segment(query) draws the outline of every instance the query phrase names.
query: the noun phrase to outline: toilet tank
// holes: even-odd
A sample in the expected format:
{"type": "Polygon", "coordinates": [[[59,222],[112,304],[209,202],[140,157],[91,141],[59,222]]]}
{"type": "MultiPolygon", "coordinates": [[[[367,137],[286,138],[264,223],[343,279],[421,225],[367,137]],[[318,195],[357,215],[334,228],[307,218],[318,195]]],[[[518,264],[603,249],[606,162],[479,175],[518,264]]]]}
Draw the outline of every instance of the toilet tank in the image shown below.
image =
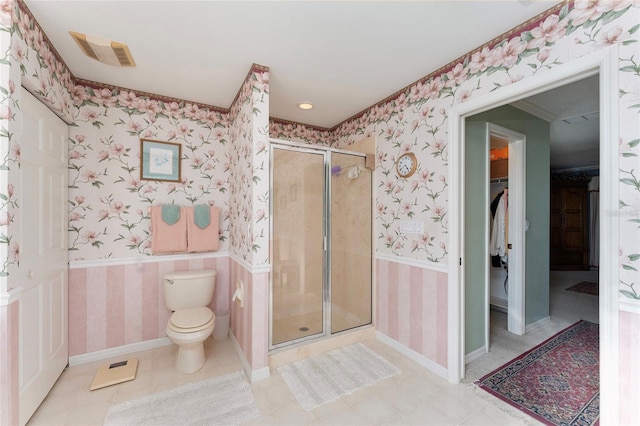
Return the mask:
{"type": "Polygon", "coordinates": [[[180,271],[164,274],[163,279],[164,297],[167,308],[172,311],[179,309],[208,306],[213,299],[215,288],[216,270],[191,270],[189,271],[180,271]]]}

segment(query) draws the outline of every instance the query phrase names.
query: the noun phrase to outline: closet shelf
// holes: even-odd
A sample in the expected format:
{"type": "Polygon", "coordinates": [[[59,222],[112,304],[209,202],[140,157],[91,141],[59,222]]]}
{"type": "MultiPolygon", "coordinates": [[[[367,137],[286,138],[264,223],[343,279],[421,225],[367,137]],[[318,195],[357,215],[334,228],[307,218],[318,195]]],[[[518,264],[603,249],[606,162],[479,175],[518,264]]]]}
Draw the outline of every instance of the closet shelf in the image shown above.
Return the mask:
{"type": "Polygon", "coordinates": [[[503,183],[503,182],[507,183],[509,179],[508,177],[499,177],[497,178],[492,178],[490,179],[490,183],[503,183]]]}

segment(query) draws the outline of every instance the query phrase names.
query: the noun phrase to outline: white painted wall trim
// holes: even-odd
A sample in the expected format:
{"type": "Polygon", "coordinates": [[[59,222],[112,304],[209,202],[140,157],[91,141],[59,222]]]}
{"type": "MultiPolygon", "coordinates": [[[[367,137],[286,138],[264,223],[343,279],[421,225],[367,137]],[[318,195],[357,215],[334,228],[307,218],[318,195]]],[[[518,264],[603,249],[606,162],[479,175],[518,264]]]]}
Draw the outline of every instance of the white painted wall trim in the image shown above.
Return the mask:
{"type": "Polygon", "coordinates": [[[72,356],[69,359],[69,365],[72,366],[79,365],[115,357],[131,355],[137,352],[156,348],[173,344],[168,337],[159,338],[115,347],[93,352],[72,356]]]}
{"type": "Polygon", "coordinates": [[[450,138],[448,148],[450,153],[448,170],[450,186],[449,203],[450,225],[449,236],[449,264],[447,306],[448,317],[447,322],[448,331],[447,346],[449,374],[447,378],[450,383],[457,384],[464,375],[465,368],[464,361],[465,347],[464,340],[464,317],[465,295],[463,290],[465,278],[465,270],[462,266],[462,255],[465,251],[464,196],[463,192],[465,179],[465,170],[463,166],[465,162],[464,149],[461,139],[465,133],[465,120],[455,107],[449,113],[448,133],[450,138]]]}
{"type": "Polygon", "coordinates": [[[543,326],[547,323],[550,322],[550,317],[546,317],[537,321],[526,326],[525,333],[526,334],[536,330],[537,329],[543,326]]]}
{"type": "Polygon", "coordinates": [[[516,101],[511,104],[512,106],[541,119],[548,122],[552,122],[559,118],[555,114],[525,99],[516,101]]]}
{"type": "MultiPolygon", "coordinates": [[[[487,141],[491,140],[489,135],[497,135],[508,139],[508,147],[509,155],[508,159],[509,199],[509,227],[508,231],[509,242],[513,249],[508,249],[508,265],[509,271],[508,290],[508,331],[520,335],[525,334],[525,290],[526,274],[525,270],[526,262],[526,175],[526,135],[492,123],[487,123],[487,141]]],[[[489,342],[489,307],[487,303],[486,330],[486,342],[489,342]]],[[[487,271],[486,285],[489,292],[489,271],[487,271]]],[[[487,196],[486,206],[490,203],[487,196]]]]}
{"type": "Polygon", "coordinates": [[[640,315],[640,300],[635,300],[627,298],[621,298],[619,306],[621,311],[640,315]]]}
{"type": "Polygon", "coordinates": [[[21,287],[17,288],[15,288],[10,290],[6,292],[0,293],[0,306],[7,306],[19,300],[20,300],[20,295],[22,291],[21,287]]]}
{"type": "Polygon", "coordinates": [[[427,358],[423,355],[409,348],[397,341],[378,331],[375,332],[376,339],[386,344],[400,353],[416,362],[435,374],[445,379],[449,378],[447,369],[427,358]]]}
{"type": "Polygon", "coordinates": [[[619,311],[619,295],[620,269],[618,256],[619,248],[620,219],[619,214],[619,154],[618,150],[619,136],[619,56],[618,45],[617,44],[602,50],[599,55],[592,55],[599,68],[600,98],[600,247],[599,276],[600,282],[608,282],[614,284],[609,286],[601,286],[599,302],[600,347],[607,350],[600,350],[600,392],[601,396],[600,413],[600,421],[603,425],[618,424],[619,406],[619,311]]]}
{"type": "Polygon", "coordinates": [[[245,375],[251,383],[271,377],[270,376],[270,370],[268,366],[257,370],[252,370],[244,353],[232,330],[229,330],[229,337],[240,359],[243,366],[245,375]]]}
{"type": "Polygon", "coordinates": [[[230,256],[228,252],[209,252],[205,253],[190,253],[166,255],[151,255],[142,257],[124,258],[111,258],[91,260],[82,260],[69,262],[69,269],[93,268],[95,267],[116,266],[149,263],[156,263],[170,261],[190,260],[199,259],[221,258],[230,256]]]}
{"type": "Polygon", "coordinates": [[[467,364],[476,360],[480,358],[486,354],[489,353],[489,349],[486,345],[482,347],[481,347],[476,350],[471,352],[471,353],[465,355],[465,364],[467,364]]]}
{"type": "Polygon", "coordinates": [[[250,264],[246,261],[234,254],[230,254],[230,258],[235,262],[241,266],[247,271],[252,274],[266,273],[271,272],[271,265],[269,264],[259,265],[255,266],[250,264]]]}
{"type": "Polygon", "coordinates": [[[464,117],[482,112],[549,90],[574,82],[599,73],[600,87],[600,182],[601,224],[600,277],[602,282],[617,283],[600,294],[600,347],[607,349],[600,352],[601,424],[618,424],[619,346],[618,325],[619,295],[619,268],[618,264],[619,236],[618,181],[619,167],[618,138],[619,134],[618,91],[618,74],[619,60],[618,45],[613,45],[581,57],[537,75],[522,80],[455,106],[449,111],[448,124],[450,159],[449,165],[450,197],[450,254],[448,282],[448,325],[449,329],[448,348],[449,382],[458,383],[464,370],[464,269],[457,264],[464,249],[464,205],[462,195],[464,176],[464,117]]]}
{"type": "Polygon", "coordinates": [[[443,264],[427,261],[407,258],[385,254],[380,253],[376,253],[375,259],[380,260],[397,263],[420,268],[432,270],[440,272],[449,273],[449,268],[447,264],[443,264]]]}

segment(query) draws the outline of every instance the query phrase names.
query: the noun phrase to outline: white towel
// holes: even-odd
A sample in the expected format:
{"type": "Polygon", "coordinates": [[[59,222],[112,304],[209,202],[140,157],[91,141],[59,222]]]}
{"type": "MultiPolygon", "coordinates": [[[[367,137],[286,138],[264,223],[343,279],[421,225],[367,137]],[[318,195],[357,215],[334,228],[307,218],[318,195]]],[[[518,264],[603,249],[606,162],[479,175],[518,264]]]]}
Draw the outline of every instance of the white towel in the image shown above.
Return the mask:
{"type": "Polygon", "coordinates": [[[504,195],[500,200],[498,205],[496,211],[491,232],[490,247],[490,254],[493,256],[497,256],[504,257],[506,254],[506,219],[507,211],[505,197],[504,195]]]}

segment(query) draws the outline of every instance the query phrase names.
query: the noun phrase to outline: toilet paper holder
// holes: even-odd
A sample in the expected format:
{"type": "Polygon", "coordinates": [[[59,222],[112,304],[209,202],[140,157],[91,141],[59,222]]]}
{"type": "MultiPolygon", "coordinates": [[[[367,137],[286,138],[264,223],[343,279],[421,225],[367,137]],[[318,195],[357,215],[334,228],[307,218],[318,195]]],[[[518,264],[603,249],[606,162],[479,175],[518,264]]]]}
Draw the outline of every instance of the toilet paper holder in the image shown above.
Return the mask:
{"type": "Polygon", "coordinates": [[[232,298],[232,302],[240,301],[240,307],[243,308],[244,306],[244,286],[242,280],[237,280],[236,283],[236,288],[233,294],[232,298]]]}

